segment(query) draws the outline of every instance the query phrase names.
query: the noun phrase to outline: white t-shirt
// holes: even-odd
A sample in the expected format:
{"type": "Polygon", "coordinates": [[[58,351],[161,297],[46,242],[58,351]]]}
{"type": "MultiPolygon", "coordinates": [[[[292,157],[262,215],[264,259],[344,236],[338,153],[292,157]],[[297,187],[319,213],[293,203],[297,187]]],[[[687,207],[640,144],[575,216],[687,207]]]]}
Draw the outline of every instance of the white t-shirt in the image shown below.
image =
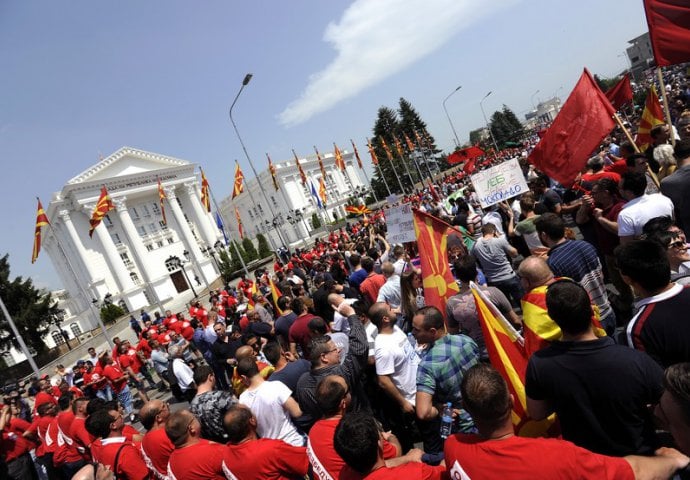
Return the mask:
{"type": "Polygon", "coordinates": [[[393,383],[400,393],[413,405],[415,404],[417,368],[419,363],[419,358],[404,332],[395,325],[393,334],[383,334],[379,332],[375,339],[375,351],[376,371],[377,375],[389,375],[393,383]]]}
{"type": "Polygon", "coordinates": [[[184,392],[189,389],[190,386],[193,382],[193,372],[191,368],[180,358],[174,358],[172,365],[174,374],[178,381],[180,389],[184,392]]]}
{"type": "Polygon", "coordinates": [[[284,405],[291,395],[291,390],[281,382],[277,381],[273,382],[265,381],[256,390],[246,390],[239,396],[239,402],[249,408],[257,419],[257,433],[262,438],[269,438],[282,440],[294,446],[304,446],[304,440],[292,422],[288,413],[284,407],[284,405]]]}
{"type": "Polygon", "coordinates": [[[619,236],[638,236],[642,234],[642,230],[644,226],[650,219],[661,216],[668,216],[672,217],[674,208],[672,201],[667,197],[661,194],[656,194],[648,195],[646,194],[628,202],[620,212],[617,220],[619,236]]]}
{"type": "Polygon", "coordinates": [[[368,357],[374,357],[375,353],[374,346],[375,348],[375,339],[378,334],[378,328],[369,320],[365,326],[365,330],[369,349],[368,352],[368,357]]]}

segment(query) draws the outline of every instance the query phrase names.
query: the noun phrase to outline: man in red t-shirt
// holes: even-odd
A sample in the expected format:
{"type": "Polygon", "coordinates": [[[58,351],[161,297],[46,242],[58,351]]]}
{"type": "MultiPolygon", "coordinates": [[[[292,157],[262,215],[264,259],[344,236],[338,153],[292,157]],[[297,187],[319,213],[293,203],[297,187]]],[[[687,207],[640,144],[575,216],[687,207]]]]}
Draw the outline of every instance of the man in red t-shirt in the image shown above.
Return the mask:
{"type": "Polygon", "coordinates": [[[125,425],[122,413],[117,410],[100,409],[94,412],[86,419],[86,430],[97,438],[91,445],[91,451],[94,462],[101,463],[115,473],[116,477],[131,480],[140,479],[138,480],[149,479],[151,475],[139,451],[130,440],[126,439],[123,432],[125,425]]]}
{"type": "Polygon", "coordinates": [[[34,414],[36,413],[39,406],[45,403],[50,403],[57,406],[57,400],[54,395],[50,394],[52,387],[46,374],[40,380],[38,384],[40,391],[36,394],[34,402],[34,414]]]}
{"type": "MultiPolygon", "coordinates": [[[[351,397],[348,386],[344,378],[337,375],[328,375],[318,384],[316,392],[317,405],[325,417],[316,422],[309,431],[309,438],[307,446],[307,453],[313,470],[318,478],[323,472],[334,479],[338,479],[343,468],[347,464],[335,450],[334,445],[334,433],[340,421],[351,402],[351,397]]],[[[383,449],[383,459],[392,459],[401,455],[401,446],[394,434],[384,434],[383,449]]]]}
{"type": "Polygon", "coordinates": [[[103,375],[103,369],[100,360],[95,367],[90,361],[86,361],[85,364],[86,369],[83,375],[83,383],[85,390],[88,386],[97,397],[107,401],[111,401],[113,397],[112,389],[107,379],[103,375]]]}
{"type": "Polygon", "coordinates": [[[72,399],[70,394],[65,394],[59,398],[58,402],[59,412],[53,423],[53,428],[57,433],[57,447],[53,457],[53,462],[55,466],[60,468],[64,474],[64,478],[71,478],[80,468],[86,464],[89,458],[78,451],[76,443],[69,434],[70,429],[76,415],[72,412],[72,399]]]}
{"type": "Polygon", "coordinates": [[[291,308],[298,316],[290,327],[288,335],[289,337],[289,347],[293,355],[297,356],[297,346],[300,345],[302,352],[302,358],[309,359],[309,344],[312,338],[312,334],[308,327],[309,321],[317,316],[309,313],[307,307],[301,298],[294,298],[291,304],[291,308]]]}
{"type": "Polygon", "coordinates": [[[132,399],[131,393],[128,386],[129,375],[121,370],[113,361],[111,357],[104,357],[103,362],[105,366],[103,369],[103,374],[110,382],[113,391],[117,396],[118,400],[124,409],[127,415],[131,414],[133,410],[132,399]]]}
{"type": "Polygon", "coordinates": [[[120,366],[121,370],[129,375],[129,380],[133,386],[137,389],[137,393],[140,399],[144,402],[150,401],[149,400],[143,380],[144,377],[148,382],[151,389],[155,388],[155,384],[145,365],[146,360],[142,352],[131,346],[129,342],[126,341],[121,344],[119,349],[120,355],[120,366]]]}
{"type": "Polygon", "coordinates": [[[139,412],[139,420],[147,431],[140,445],[142,456],[149,469],[157,478],[162,479],[167,477],[167,467],[170,455],[175,448],[165,431],[165,423],[170,415],[169,403],[154,399],[143,406],[139,412]]]}
{"type": "Polygon", "coordinates": [[[201,425],[198,419],[188,410],[181,410],[170,415],[165,425],[165,432],[175,446],[175,450],[170,455],[168,466],[168,476],[180,480],[226,480],[223,470],[223,461],[226,450],[225,446],[201,438],[201,425]]]}
{"type": "Polygon", "coordinates": [[[35,448],[35,444],[22,435],[31,425],[30,423],[14,416],[12,413],[10,405],[4,405],[0,413],[0,454],[4,459],[7,469],[7,474],[10,479],[18,479],[37,480],[37,476],[35,468],[29,452],[35,448]]]}
{"type": "Polygon", "coordinates": [[[567,441],[556,439],[515,437],[512,417],[513,401],[505,381],[497,371],[487,364],[478,364],[465,373],[461,386],[463,406],[472,417],[478,430],[479,435],[455,434],[446,440],[444,450],[445,462],[451,478],[464,478],[481,479],[485,478],[574,479],[635,479],[635,471],[643,471],[651,478],[668,478],[678,469],[687,466],[690,459],[673,449],[660,449],[655,457],[628,456],[623,458],[610,457],[590,452],[567,441]]]}
{"type": "Polygon", "coordinates": [[[376,421],[372,415],[361,413],[349,413],[342,418],[334,434],[334,448],[347,464],[340,475],[339,480],[359,478],[370,480],[395,480],[406,479],[439,480],[447,478],[445,466],[430,466],[421,462],[421,450],[413,450],[404,457],[407,463],[389,467],[383,457],[381,445],[382,436],[376,421]]]}
{"type": "Polygon", "coordinates": [[[88,398],[78,398],[73,401],[72,410],[73,408],[74,418],[69,428],[68,434],[70,438],[74,440],[78,451],[87,459],[91,459],[90,451],[90,447],[95,438],[89,434],[85,427],[85,421],[87,416],[88,398]]]}
{"type": "Polygon", "coordinates": [[[257,426],[257,420],[248,407],[240,404],[230,408],[226,413],[224,419],[225,428],[228,433],[228,443],[223,462],[223,467],[228,478],[238,478],[244,480],[256,480],[277,479],[305,477],[309,467],[305,448],[291,445],[281,440],[265,438],[259,439],[256,432],[257,426]]]}
{"type": "Polygon", "coordinates": [[[37,462],[41,464],[45,469],[49,478],[59,478],[60,474],[53,464],[53,456],[57,448],[57,430],[54,424],[55,417],[57,413],[57,405],[48,402],[40,405],[37,409],[38,417],[34,417],[33,421],[27,430],[23,433],[23,437],[37,439],[41,441],[35,452],[37,462]]]}

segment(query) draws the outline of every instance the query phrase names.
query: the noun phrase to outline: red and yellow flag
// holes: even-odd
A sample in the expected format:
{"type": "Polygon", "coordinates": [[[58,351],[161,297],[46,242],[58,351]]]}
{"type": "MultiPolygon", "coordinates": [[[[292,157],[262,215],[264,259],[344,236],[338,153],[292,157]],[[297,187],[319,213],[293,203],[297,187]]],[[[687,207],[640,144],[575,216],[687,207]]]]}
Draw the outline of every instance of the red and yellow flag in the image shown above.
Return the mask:
{"type": "Polygon", "coordinates": [[[314,149],[316,153],[317,157],[318,163],[322,177],[324,178],[326,177],[326,173],[322,159],[318,150],[316,146],[314,146],[314,149]]]}
{"type": "Polygon", "coordinates": [[[446,303],[448,299],[459,292],[459,288],[454,278],[449,266],[447,251],[447,241],[449,225],[441,220],[424,212],[415,209],[413,213],[415,231],[422,272],[424,294],[426,305],[432,305],[439,309],[445,317],[446,303]]]}
{"type": "Polygon", "coordinates": [[[345,172],[346,168],[346,166],[340,150],[334,142],[333,145],[334,145],[334,149],[335,163],[336,167],[340,169],[341,171],[345,172]]]}
{"type": "MultiPolygon", "coordinates": [[[[536,351],[547,346],[553,341],[560,339],[562,335],[561,331],[557,324],[552,320],[548,314],[546,303],[546,293],[549,285],[544,285],[531,290],[521,300],[521,305],[523,313],[523,332],[526,357],[529,358],[536,351]]],[[[599,312],[597,307],[593,305],[593,313],[592,324],[594,332],[597,337],[602,337],[606,336],[606,332],[602,327],[599,320],[599,312]]]]}
{"type": "Polygon", "coordinates": [[[271,160],[270,156],[266,152],[266,156],[268,160],[269,171],[271,175],[274,188],[277,192],[279,189],[279,187],[276,176],[276,169],[271,160]]]}
{"type": "Polygon", "coordinates": [[[114,208],[114,206],[107,191],[105,186],[102,186],[101,193],[91,217],[90,222],[89,236],[92,237],[94,230],[96,229],[108,212],[114,208]]]}
{"type": "Polygon", "coordinates": [[[166,213],[165,212],[164,201],[167,197],[162,187],[162,185],[159,177],[158,179],[158,185],[159,203],[164,225],[167,225],[166,213]]]}
{"type": "Polygon", "coordinates": [[[648,93],[645,103],[645,107],[641,116],[636,139],[636,143],[642,152],[653,142],[650,133],[653,127],[664,123],[664,115],[656,90],[655,85],[652,85],[648,93]]]}
{"type": "Polygon", "coordinates": [[[211,213],[210,189],[209,183],[204,173],[200,166],[201,176],[202,181],[201,184],[201,202],[207,212],[211,213]]]}
{"type": "Polygon", "coordinates": [[[397,153],[400,158],[403,158],[404,154],[400,140],[396,137],[398,136],[393,135],[395,145],[397,153]]]}
{"type": "Polygon", "coordinates": [[[408,134],[404,133],[404,139],[408,148],[410,152],[413,152],[415,149],[415,145],[407,135],[408,134]]]}
{"type": "Polygon", "coordinates": [[[373,165],[377,166],[379,162],[377,156],[373,147],[369,139],[367,137],[367,142],[368,148],[372,161],[373,165]]]}
{"type": "Polygon", "coordinates": [[[359,168],[362,169],[363,169],[363,165],[361,159],[359,155],[358,150],[352,139],[351,138],[351,142],[353,149],[357,162],[359,168]]]}
{"type": "Polygon", "coordinates": [[[275,284],[272,278],[270,276],[268,280],[272,299],[274,305],[279,316],[282,316],[284,313],[278,305],[278,300],[282,295],[282,294],[275,284]]]}
{"type": "Polygon", "coordinates": [[[32,259],[31,264],[35,263],[40,251],[41,246],[42,234],[42,227],[50,224],[49,220],[45,212],[41,203],[40,199],[37,199],[38,203],[37,208],[36,220],[35,229],[35,235],[32,254],[32,259]]]}
{"type": "Polygon", "coordinates": [[[371,211],[368,207],[364,205],[358,206],[351,205],[347,205],[346,207],[345,205],[345,211],[356,215],[362,215],[369,214],[372,212],[371,211]]]}
{"type": "Polygon", "coordinates": [[[327,199],[327,195],[325,181],[323,177],[321,177],[319,183],[319,196],[323,204],[324,208],[326,207],[327,199]]]}
{"type": "Polygon", "coordinates": [[[391,151],[389,147],[381,135],[379,138],[382,146],[384,149],[388,160],[392,162],[393,158],[392,152],[391,151]]]}
{"type": "Polygon", "coordinates": [[[296,166],[297,166],[301,181],[302,185],[306,185],[307,179],[307,178],[304,171],[303,170],[298,158],[294,150],[294,149],[292,150],[295,161],[296,166]]]}
{"type": "Polygon", "coordinates": [[[238,227],[238,231],[240,236],[240,239],[244,239],[244,235],[243,226],[239,210],[238,210],[237,206],[234,207],[235,213],[235,215],[238,227]]]}
{"type": "Polygon", "coordinates": [[[230,198],[234,199],[242,193],[244,189],[244,185],[243,180],[244,180],[244,176],[241,170],[238,162],[236,160],[236,167],[234,177],[234,183],[232,197],[230,198]]]}
{"type": "Polygon", "coordinates": [[[533,437],[544,436],[554,422],[555,414],[542,421],[535,421],[529,418],[527,412],[525,387],[524,383],[528,360],[523,347],[519,342],[521,337],[497,311],[491,302],[485,301],[481,293],[472,288],[478,314],[490,362],[506,381],[510,392],[514,399],[514,403],[511,417],[516,436],[533,437]]]}

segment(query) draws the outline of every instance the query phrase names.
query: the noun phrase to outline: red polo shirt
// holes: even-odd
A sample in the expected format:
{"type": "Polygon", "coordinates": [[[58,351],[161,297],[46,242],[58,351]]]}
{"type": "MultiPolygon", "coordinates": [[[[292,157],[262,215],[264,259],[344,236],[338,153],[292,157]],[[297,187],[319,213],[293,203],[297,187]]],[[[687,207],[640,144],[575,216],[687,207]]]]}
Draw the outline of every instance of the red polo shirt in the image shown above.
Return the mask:
{"type": "Polygon", "coordinates": [[[223,472],[222,464],[227,447],[217,443],[202,439],[198,443],[186,447],[175,449],[171,454],[169,459],[168,468],[171,474],[178,480],[225,480],[226,478],[223,472]]]}
{"type": "Polygon", "coordinates": [[[161,474],[165,478],[167,475],[167,467],[170,456],[175,448],[166,433],[164,428],[158,428],[158,429],[150,431],[144,436],[140,446],[142,457],[150,470],[154,470],[161,474]]]}

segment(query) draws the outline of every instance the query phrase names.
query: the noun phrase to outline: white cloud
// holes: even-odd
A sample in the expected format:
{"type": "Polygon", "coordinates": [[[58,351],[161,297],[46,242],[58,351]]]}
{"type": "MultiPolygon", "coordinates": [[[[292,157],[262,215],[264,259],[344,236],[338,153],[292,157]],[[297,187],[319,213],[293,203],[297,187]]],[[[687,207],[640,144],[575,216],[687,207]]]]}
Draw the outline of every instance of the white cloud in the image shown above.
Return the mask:
{"type": "Polygon", "coordinates": [[[461,30],[493,12],[513,3],[518,0],[494,0],[488,1],[466,0],[356,0],[344,13],[339,23],[328,24],[323,39],[333,45],[337,53],[333,61],[321,71],[311,75],[307,86],[299,98],[288,105],[278,118],[282,125],[291,126],[305,122],[313,116],[328,110],[340,102],[400,71],[439,48],[461,30]]]}

